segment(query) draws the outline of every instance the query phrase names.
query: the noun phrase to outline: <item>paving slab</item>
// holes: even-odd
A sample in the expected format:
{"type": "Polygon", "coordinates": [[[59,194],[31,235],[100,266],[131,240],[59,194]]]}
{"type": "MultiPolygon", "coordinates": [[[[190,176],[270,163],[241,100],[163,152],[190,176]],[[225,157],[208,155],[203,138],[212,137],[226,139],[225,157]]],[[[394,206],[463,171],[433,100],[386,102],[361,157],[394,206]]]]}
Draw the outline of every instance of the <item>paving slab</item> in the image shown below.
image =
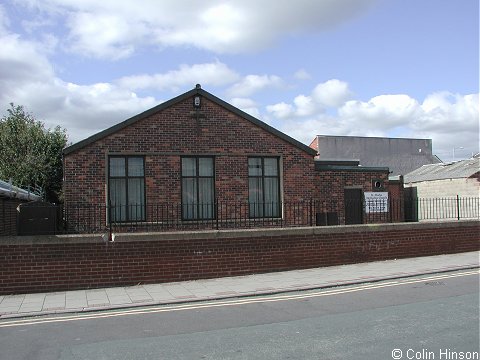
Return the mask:
{"type": "Polygon", "coordinates": [[[167,293],[152,293],[151,295],[154,302],[161,303],[168,303],[175,302],[176,299],[170,293],[166,292],[167,293]]]}
{"type": "Polygon", "coordinates": [[[66,294],[65,292],[63,293],[59,293],[47,294],[44,301],[42,310],[61,310],[65,309],[66,299],[66,294]]]}
{"type": "Polygon", "coordinates": [[[35,293],[33,294],[26,294],[24,298],[22,303],[24,304],[33,303],[37,304],[38,303],[43,303],[45,299],[46,295],[45,293],[38,293],[40,294],[35,293]]]}
{"type": "Polygon", "coordinates": [[[33,303],[27,304],[29,303],[25,304],[21,304],[23,305],[19,308],[18,313],[32,313],[39,312],[43,310],[43,303],[33,303]]]}
{"type": "Polygon", "coordinates": [[[17,305],[19,306],[9,306],[1,307],[0,310],[0,318],[5,316],[18,314],[20,309],[21,305],[17,305]]]}
{"type": "Polygon", "coordinates": [[[180,284],[170,285],[166,284],[166,289],[173,297],[178,298],[184,298],[186,299],[192,297],[196,297],[193,293],[185,288],[181,285],[180,284]]]}
{"type": "Polygon", "coordinates": [[[87,294],[85,290],[81,290],[79,291],[72,291],[66,292],[66,297],[65,308],[68,309],[81,309],[86,308],[88,307],[87,294]]]}
{"type": "Polygon", "coordinates": [[[128,295],[126,289],[122,287],[123,288],[109,288],[105,289],[105,291],[108,297],[115,297],[124,296],[128,297],[128,295]]]}
{"type": "Polygon", "coordinates": [[[112,305],[118,305],[133,304],[132,300],[127,296],[109,296],[109,303],[112,305]]]}
{"type": "Polygon", "coordinates": [[[135,287],[131,287],[125,288],[126,293],[131,300],[131,301],[135,303],[142,302],[146,302],[153,301],[152,297],[150,295],[147,291],[146,289],[141,286],[137,286],[135,287]]]}
{"type": "Polygon", "coordinates": [[[1,303],[0,302],[0,307],[5,306],[12,306],[21,305],[26,295],[13,295],[11,296],[5,296],[1,303]]]}
{"type": "Polygon", "coordinates": [[[102,290],[89,290],[86,292],[87,302],[87,308],[90,307],[96,308],[101,307],[105,307],[109,305],[110,303],[105,289],[100,289],[102,290]]]}

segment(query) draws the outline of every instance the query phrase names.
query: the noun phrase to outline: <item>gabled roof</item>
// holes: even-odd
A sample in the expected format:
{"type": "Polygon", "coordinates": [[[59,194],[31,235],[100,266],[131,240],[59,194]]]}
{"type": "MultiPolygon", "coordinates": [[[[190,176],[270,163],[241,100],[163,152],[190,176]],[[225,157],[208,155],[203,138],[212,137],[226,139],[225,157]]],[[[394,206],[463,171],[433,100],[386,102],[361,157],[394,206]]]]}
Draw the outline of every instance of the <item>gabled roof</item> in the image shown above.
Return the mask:
{"type": "Polygon", "coordinates": [[[440,180],[449,179],[468,178],[480,172],[480,158],[475,158],[449,163],[445,163],[425,165],[405,175],[404,178],[404,183],[412,183],[424,181],[440,180]]]}
{"type": "Polygon", "coordinates": [[[317,154],[315,150],[300,142],[252,116],[239,109],[204,90],[198,84],[195,88],[187,92],[169,100],[150,109],[89,137],[64,149],[63,151],[64,155],[69,154],[112,134],[120,130],[152,115],[176,104],[195,95],[199,95],[209,100],[252,123],[270,133],[313,156],[317,154]]]}

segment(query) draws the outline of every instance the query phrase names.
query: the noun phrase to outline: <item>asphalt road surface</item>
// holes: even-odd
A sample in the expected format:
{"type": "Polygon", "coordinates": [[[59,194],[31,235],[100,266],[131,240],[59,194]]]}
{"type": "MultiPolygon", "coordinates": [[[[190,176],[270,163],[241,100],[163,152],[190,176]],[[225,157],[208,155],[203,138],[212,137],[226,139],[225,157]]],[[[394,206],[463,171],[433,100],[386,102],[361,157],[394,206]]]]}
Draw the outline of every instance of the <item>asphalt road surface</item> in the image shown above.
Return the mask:
{"type": "Polygon", "coordinates": [[[122,360],[151,359],[383,359],[479,359],[479,274],[478,270],[456,272],[314,291],[178,305],[148,307],[114,311],[6,320],[0,321],[0,360],[29,359],[33,360],[72,359],[92,360],[115,359],[122,360]]]}

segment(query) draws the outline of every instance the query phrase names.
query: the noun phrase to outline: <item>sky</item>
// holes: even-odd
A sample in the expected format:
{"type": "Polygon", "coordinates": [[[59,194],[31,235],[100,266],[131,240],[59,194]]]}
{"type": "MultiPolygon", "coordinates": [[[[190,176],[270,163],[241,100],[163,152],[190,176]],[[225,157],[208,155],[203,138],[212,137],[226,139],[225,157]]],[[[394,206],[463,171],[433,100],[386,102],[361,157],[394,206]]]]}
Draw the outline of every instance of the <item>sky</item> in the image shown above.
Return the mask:
{"type": "Polygon", "coordinates": [[[50,128],[58,126],[66,129],[70,142],[74,143],[194,88],[198,82],[207,91],[308,145],[316,135],[349,135],[433,139],[433,153],[445,162],[467,158],[479,151],[479,0],[212,0],[206,1],[188,0],[0,0],[0,115],[5,115],[10,103],[20,105],[50,128]]]}

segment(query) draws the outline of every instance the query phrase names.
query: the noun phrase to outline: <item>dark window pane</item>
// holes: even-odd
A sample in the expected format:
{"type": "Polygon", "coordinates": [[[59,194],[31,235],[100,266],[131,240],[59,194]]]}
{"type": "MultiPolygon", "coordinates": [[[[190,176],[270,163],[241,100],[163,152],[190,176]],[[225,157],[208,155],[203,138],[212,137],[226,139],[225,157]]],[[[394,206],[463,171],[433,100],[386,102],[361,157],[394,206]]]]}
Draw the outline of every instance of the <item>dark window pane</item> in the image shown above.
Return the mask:
{"type": "Polygon", "coordinates": [[[198,196],[199,206],[199,218],[206,219],[213,218],[214,196],[213,182],[213,178],[199,178],[198,196]]]}
{"type": "Polygon", "coordinates": [[[198,159],[199,165],[199,176],[206,176],[213,177],[213,171],[214,173],[213,166],[213,159],[211,158],[200,158],[198,159]]]}
{"type": "Polygon", "coordinates": [[[144,162],[143,157],[113,157],[109,158],[109,175],[108,204],[110,208],[110,220],[115,222],[130,221],[144,221],[146,217],[145,208],[145,191],[144,162]]]}
{"type": "Polygon", "coordinates": [[[186,157],[182,159],[182,211],[183,219],[189,220],[202,219],[213,219],[215,215],[214,211],[214,159],[209,157],[186,157]]]}
{"type": "Polygon", "coordinates": [[[145,207],[144,192],[144,183],[143,179],[128,179],[128,202],[129,216],[129,220],[133,220],[137,221],[144,220],[145,216],[144,211],[145,207]]]}
{"type": "Polygon", "coordinates": [[[128,176],[133,177],[143,177],[144,175],[144,165],[143,158],[139,157],[131,157],[129,158],[128,159],[128,176]]]}
{"type": "Polygon", "coordinates": [[[264,172],[265,176],[278,176],[278,159],[276,158],[265,158],[264,161],[264,172]]]}
{"type": "Polygon", "coordinates": [[[266,158],[249,158],[249,211],[250,217],[281,217],[281,212],[280,195],[279,188],[280,184],[279,171],[279,165],[278,158],[264,157],[266,158]]]}
{"type": "Polygon", "coordinates": [[[127,216],[126,205],[127,205],[126,192],[125,179],[110,179],[110,201],[111,221],[125,221],[127,216]]]}
{"type": "Polygon", "coordinates": [[[262,176],[262,171],[261,158],[249,158],[248,161],[248,170],[249,176],[262,176]]]}
{"type": "Polygon", "coordinates": [[[111,177],[120,177],[125,176],[125,158],[121,158],[113,157],[114,158],[110,158],[110,166],[109,173],[111,177]]]}
{"type": "Polygon", "coordinates": [[[184,219],[197,219],[197,193],[196,178],[184,178],[182,181],[182,211],[184,219]]]}
{"type": "Polygon", "coordinates": [[[265,217],[279,217],[279,197],[278,178],[264,178],[264,188],[265,210],[265,217]]]}
{"type": "Polygon", "coordinates": [[[182,176],[196,176],[196,159],[194,158],[182,158],[182,176]]]}
{"type": "Polygon", "coordinates": [[[249,207],[250,217],[263,217],[263,185],[262,178],[258,178],[254,177],[249,179],[249,207]]]}

